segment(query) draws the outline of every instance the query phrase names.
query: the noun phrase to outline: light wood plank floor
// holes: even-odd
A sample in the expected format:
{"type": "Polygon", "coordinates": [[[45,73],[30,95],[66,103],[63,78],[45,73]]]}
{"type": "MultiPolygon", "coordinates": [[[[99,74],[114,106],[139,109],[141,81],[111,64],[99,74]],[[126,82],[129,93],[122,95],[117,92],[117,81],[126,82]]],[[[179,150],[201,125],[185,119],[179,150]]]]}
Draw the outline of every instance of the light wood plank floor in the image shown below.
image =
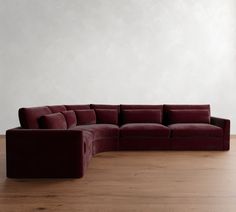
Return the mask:
{"type": "Polygon", "coordinates": [[[85,177],[81,179],[23,179],[19,180],[13,179],[7,179],[5,176],[5,141],[3,136],[0,141],[0,212],[27,212],[36,211],[59,212],[66,211],[70,212],[79,211],[103,212],[110,211],[124,212],[128,211],[139,212],[159,211],[164,212],[187,212],[191,211],[204,212],[236,212],[236,137],[231,137],[231,150],[226,152],[208,151],[193,152],[193,151],[166,152],[162,151],[144,152],[112,152],[100,153],[93,158],[85,177]]]}

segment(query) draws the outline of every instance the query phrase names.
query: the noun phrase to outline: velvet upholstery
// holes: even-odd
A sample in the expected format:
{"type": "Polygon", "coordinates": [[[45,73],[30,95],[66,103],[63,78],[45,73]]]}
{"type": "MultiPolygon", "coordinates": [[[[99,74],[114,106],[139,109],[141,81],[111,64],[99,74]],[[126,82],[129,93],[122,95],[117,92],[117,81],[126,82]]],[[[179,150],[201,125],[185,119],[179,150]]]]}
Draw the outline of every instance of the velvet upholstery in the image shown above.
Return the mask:
{"type": "Polygon", "coordinates": [[[118,125],[122,124],[121,123],[120,116],[120,105],[101,104],[91,104],[90,107],[96,111],[98,109],[106,109],[117,110],[118,112],[118,125]]]}
{"type": "Polygon", "coordinates": [[[39,123],[39,118],[44,115],[50,114],[51,112],[51,110],[46,106],[41,106],[43,107],[38,107],[24,108],[20,108],[18,112],[20,123],[22,127],[22,128],[29,129],[38,129],[40,128],[39,123]]]}
{"type": "Polygon", "coordinates": [[[117,125],[107,124],[94,124],[90,125],[81,125],[74,128],[73,130],[77,130],[90,132],[93,136],[93,155],[94,155],[100,152],[109,151],[115,151],[119,149],[119,128],[117,125]]]}
{"type": "MultiPolygon", "coordinates": [[[[7,130],[6,135],[7,177],[14,178],[22,178],[58,177],[62,178],[69,177],[82,177],[84,174],[93,155],[103,151],[132,150],[229,150],[230,146],[230,120],[213,117],[210,118],[210,123],[204,123],[206,115],[210,116],[210,105],[115,105],[92,105],[60,105],[26,108],[19,109],[19,116],[21,127],[13,129],[7,130]],[[149,111],[145,114],[141,114],[141,122],[157,120],[155,114],[149,115],[155,111],[161,111],[160,123],[129,123],[122,125],[121,118],[125,110],[132,110],[136,113],[142,111],[149,111]],[[45,117],[50,119],[50,128],[64,128],[62,129],[39,129],[41,122],[45,117]],[[118,111],[118,124],[104,124],[100,122],[113,123],[113,110],[118,111]],[[182,122],[173,124],[169,116],[173,110],[178,110],[180,114],[174,117],[174,122],[182,122]],[[79,111],[79,120],[77,124],[77,117],[74,111],[79,111]],[[195,114],[188,114],[190,110],[195,114]],[[93,110],[99,110],[100,114],[93,110]],[[204,110],[204,115],[200,113],[204,110]]],[[[132,122],[140,121],[140,114],[137,114],[132,117],[132,122]]]]}
{"type": "Polygon", "coordinates": [[[131,105],[125,104],[121,104],[120,106],[121,112],[122,110],[133,109],[154,109],[163,110],[163,105],[133,105],[129,104],[131,105]]]}
{"type": "Polygon", "coordinates": [[[66,109],[69,110],[79,110],[90,109],[90,105],[65,105],[66,109]]]}
{"type": "Polygon", "coordinates": [[[156,123],[131,123],[123,125],[120,128],[120,137],[160,137],[164,137],[168,138],[170,133],[170,132],[169,128],[163,125],[156,123]]]}
{"type": "Polygon", "coordinates": [[[70,130],[61,130],[27,129],[17,128],[6,131],[6,141],[7,177],[12,178],[54,178],[83,177],[86,168],[83,164],[85,159],[84,154],[84,143],[83,132],[70,130]]]}
{"type": "Polygon", "coordinates": [[[83,130],[91,132],[94,136],[94,139],[98,139],[110,137],[118,137],[119,135],[119,127],[117,125],[107,124],[90,124],[88,125],[80,125],[75,127],[74,130],[79,130],[83,131],[83,130]]]}
{"type": "Polygon", "coordinates": [[[128,123],[130,124],[121,125],[120,130],[119,148],[122,150],[165,150],[169,148],[170,148],[170,143],[169,138],[170,130],[166,126],[156,123],[128,123]]]}
{"type": "Polygon", "coordinates": [[[67,110],[65,106],[63,105],[54,105],[52,106],[48,106],[48,108],[52,111],[50,112],[55,113],[65,111],[67,110]]]}
{"type": "Polygon", "coordinates": [[[118,115],[120,112],[120,105],[113,105],[99,104],[92,104],[90,105],[91,109],[114,109],[118,111],[118,115]]]}
{"type": "Polygon", "coordinates": [[[197,109],[190,109],[178,110],[174,109],[176,110],[169,110],[168,113],[168,121],[170,124],[179,123],[210,123],[210,117],[209,110],[197,109]]]}
{"type": "Polygon", "coordinates": [[[96,117],[96,119],[97,123],[102,124],[113,124],[118,125],[118,111],[115,109],[95,109],[96,117]]]}
{"type": "Polygon", "coordinates": [[[96,122],[96,115],[94,110],[89,109],[87,110],[75,110],[75,112],[77,120],[77,124],[80,125],[91,124],[95,124],[96,122]]]}
{"type": "Polygon", "coordinates": [[[217,126],[212,125],[208,124],[200,123],[179,123],[177,124],[173,124],[168,126],[171,131],[171,137],[212,137],[222,137],[223,135],[223,129],[217,126]]]}
{"type": "Polygon", "coordinates": [[[173,137],[170,139],[171,143],[170,151],[171,150],[182,150],[180,151],[187,150],[195,150],[193,151],[200,150],[205,150],[203,151],[210,150],[223,150],[223,139],[220,137],[204,137],[195,136],[197,137],[191,136],[193,137],[173,137]]]}
{"type": "Polygon", "coordinates": [[[77,120],[75,112],[73,110],[70,110],[61,112],[64,116],[67,124],[67,128],[69,129],[75,127],[77,124],[77,120]]]}
{"type": "Polygon", "coordinates": [[[123,124],[130,123],[162,123],[162,114],[161,110],[153,109],[124,109],[126,110],[122,110],[122,120],[123,124]]]}
{"type": "Polygon", "coordinates": [[[209,117],[210,115],[210,105],[206,104],[207,105],[174,105],[174,104],[172,105],[168,104],[163,106],[163,114],[164,122],[163,122],[165,125],[172,124],[169,120],[169,111],[172,110],[208,110],[209,112],[209,117]]]}
{"type": "Polygon", "coordinates": [[[40,120],[40,124],[42,129],[67,129],[67,124],[64,116],[62,115],[64,114],[58,113],[52,113],[54,114],[49,114],[41,117],[40,120]]]}
{"type": "Polygon", "coordinates": [[[193,104],[186,105],[182,104],[184,105],[178,104],[180,105],[176,104],[164,104],[163,107],[164,111],[166,112],[166,111],[175,109],[179,110],[183,109],[184,110],[191,110],[196,109],[196,110],[200,109],[205,110],[209,110],[210,112],[210,106],[209,104],[197,105],[191,105],[193,104]]]}
{"type": "Polygon", "coordinates": [[[171,146],[170,139],[166,137],[141,137],[135,136],[137,137],[120,137],[119,140],[119,150],[127,150],[131,151],[136,150],[152,150],[150,151],[157,150],[170,150],[171,146]]]}
{"type": "Polygon", "coordinates": [[[211,123],[212,125],[217,126],[223,129],[223,148],[221,149],[225,150],[229,150],[230,148],[230,120],[221,118],[213,117],[211,117],[211,123]]]}
{"type": "Polygon", "coordinates": [[[123,118],[123,111],[126,110],[148,110],[146,109],[152,110],[150,109],[156,110],[160,110],[161,112],[161,122],[159,123],[162,123],[163,117],[163,105],[131,105],[125,104],[127,105],[120,105],[121,117],[121,121],[119,121],[123,124],[127,123],[125,121],[127,120],[123,120],[124,116],[123,118]]]}
{"type": "Polygon", "coordinates": [[[119,137],[117,136],[113,137],[105,137],[101,139],[95,139],[93,142],[93,155],[94,155],[101,152],[110,151],[115,151],[119,150],[119,137]]]}
{"type": "Polygon", "coordinates": [[[90,132],[86,131],[82,131],[83,137],[83,142],[84,140],[83,147],[83,153],[84,157],[83,164],[84,168],[84,172],[87,168],[91,159],[92,159],[93,153],[93,134],[90,132]]]}

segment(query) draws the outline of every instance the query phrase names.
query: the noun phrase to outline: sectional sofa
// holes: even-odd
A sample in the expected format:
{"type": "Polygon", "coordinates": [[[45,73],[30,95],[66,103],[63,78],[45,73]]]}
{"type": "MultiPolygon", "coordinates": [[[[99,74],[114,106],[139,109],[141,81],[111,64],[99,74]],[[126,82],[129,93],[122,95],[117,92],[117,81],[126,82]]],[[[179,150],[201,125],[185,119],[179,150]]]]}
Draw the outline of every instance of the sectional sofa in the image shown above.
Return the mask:
{"type": "Polygon", "coordinates": [[[131,150],[229,150],[230,132],[230,120],[210,116],[210,105],[106,105],[92,104],[90,105],[60,105],[24,108],[19,109],[19,118],[21,127],[7,130],[6,137],[7,177],[12,178],[78,178],[83,176],[93,155],[106,151],[131,150]]]}

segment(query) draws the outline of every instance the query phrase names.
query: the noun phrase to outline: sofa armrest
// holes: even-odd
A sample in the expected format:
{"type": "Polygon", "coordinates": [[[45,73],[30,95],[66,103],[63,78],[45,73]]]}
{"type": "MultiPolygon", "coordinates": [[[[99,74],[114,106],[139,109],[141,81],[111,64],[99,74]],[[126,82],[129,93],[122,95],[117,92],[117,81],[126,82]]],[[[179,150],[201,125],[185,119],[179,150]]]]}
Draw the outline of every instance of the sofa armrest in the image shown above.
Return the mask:
{"type": "Polygon", "coordinates": [[[6,146],[7,168],[7,177],[18,178],[64,177],[82,177],[84,173],[83,160],[83,137],[81,131],[41,129],[29,129],[15,128],[6,131],[6,146]]]}
{"type": "Polygon", "coordinates": [[[222,128],[223,130],[223,149],[225,150],[229,150],[230,148],[230,120],[216,117],[211,117],[211,124],[222,128]]]}

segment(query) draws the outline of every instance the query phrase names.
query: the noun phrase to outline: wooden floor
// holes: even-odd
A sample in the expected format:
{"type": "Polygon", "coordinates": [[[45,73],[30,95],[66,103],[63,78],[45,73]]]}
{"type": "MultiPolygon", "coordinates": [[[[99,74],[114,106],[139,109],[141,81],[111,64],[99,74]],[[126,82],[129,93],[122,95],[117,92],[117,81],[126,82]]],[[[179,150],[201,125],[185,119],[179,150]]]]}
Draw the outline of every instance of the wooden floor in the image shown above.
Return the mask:
{"type": "Polygon", "coordinates": [[[193,211],[206,212],[221,212],[236,211],[236,137],[231,137],[231,150],[226,152],[206,151],[196,152],[189,151],[169,152],[158,151],[152,152],[111,152],[101,153],[92,159],[85,177],[81,179],[27,179],[19,180],[5,178],[5,142],[3,136],[0,141],[0,212],[22,212],[41,211],[60,212],[65,211],[70,212],[79,211],[104,212],[108,211],[127,212],[125,211],[134,212],[138,211],[185,212],[193,211]]]}

